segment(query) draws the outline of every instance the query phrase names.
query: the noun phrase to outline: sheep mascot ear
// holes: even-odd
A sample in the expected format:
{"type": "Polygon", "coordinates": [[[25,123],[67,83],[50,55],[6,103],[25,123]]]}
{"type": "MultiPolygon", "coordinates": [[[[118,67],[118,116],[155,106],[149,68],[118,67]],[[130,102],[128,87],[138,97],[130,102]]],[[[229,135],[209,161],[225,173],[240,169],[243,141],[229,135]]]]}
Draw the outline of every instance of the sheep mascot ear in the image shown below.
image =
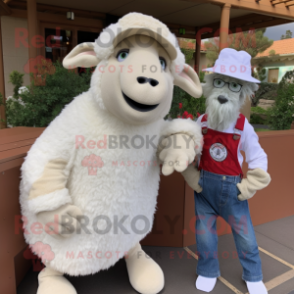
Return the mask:
{"type": "Polygon", "coordinates": [[[99,62],[99,60],[96,55],[94,49],[94,43],[86,42],[88,43],[82,43],[76,46],[63,60],[63,66],[68,69],[71,69],[79,67],[87,68],[92,67],[96,67],[99,62]]]}
{"type": "Polygon", "coordinates": [[[197,98],[201,97],[202,93],[202,87],[199,79],[197,74],[192,67],[191,67],[187,64],[186,63],[183,70],[180,74],[176,74],[175,81],[174,79],[174,84],[182,89],[195,98],[197,98]]]}

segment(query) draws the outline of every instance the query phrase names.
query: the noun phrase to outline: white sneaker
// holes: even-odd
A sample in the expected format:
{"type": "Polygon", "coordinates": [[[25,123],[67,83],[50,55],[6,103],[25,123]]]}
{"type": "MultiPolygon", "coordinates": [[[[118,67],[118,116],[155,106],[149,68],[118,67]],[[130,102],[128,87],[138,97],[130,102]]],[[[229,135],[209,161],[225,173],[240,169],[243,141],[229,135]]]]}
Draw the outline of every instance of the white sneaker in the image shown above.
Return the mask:
{"type": "Polygon", "coordinates": [[[262,281],[254,282],[248,282],[246,281],[247,286],[249,294],[268,294],[268,292],[263,282],[262,281]]]}
{"type": "Polygon", "coordinates": [[[211,292],[214,288],[217,281],[217,278],[214,278],[204,277],[200,275],[199,275],[196,281],[196,288],[199,290],[206,292],[211,292]]]}

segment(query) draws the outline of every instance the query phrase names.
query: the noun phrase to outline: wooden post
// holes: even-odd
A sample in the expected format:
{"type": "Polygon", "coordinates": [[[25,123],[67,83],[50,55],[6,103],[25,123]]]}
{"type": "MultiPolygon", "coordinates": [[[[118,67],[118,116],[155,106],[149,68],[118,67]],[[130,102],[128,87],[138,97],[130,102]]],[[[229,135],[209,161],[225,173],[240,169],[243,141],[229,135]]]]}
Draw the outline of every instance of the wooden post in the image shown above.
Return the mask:
{"type": "MultiPolygon", "coordinates": [[[[36,36],[38,31],[37,30],[37,11],[36,0],[27,0],[27,13],[28,29],[28,33],[29,53],[29,59],[38,57],[37,56],[37,48],[31,44],[33,43],[31,42],[32,38],[36,36]]],[[[34,64],[33,62],[30,62],[30,72],[33,72],[33,68],[34,64]]]]}
{"type": "Polygon", "coordinates": [[[225,48],[228,47],[228,35],[229,31],[230,13],[231,5],[229,4],[225,4],[222,8],[221,14],[220,27],[219,49],[220,51],[225,48]]]}
{"type": "MultiPolygon", "coordinates": [[[[228,47],[229,24],[230,22],[230,13],[231,5],[229,4],[224,4],[222,8],[221,14],[220,27],[219,49],[220,52],[223,49],[228,47]]],[[[242,108],[241,112],[248,120],[250,122],[251,101],[247,96],[245,103],[242,108]]]]}
{"type": "Polygon", "coordinates": [[[197,32],[199,32],[197,27],[196,30],[196,38],[195,55],[194,64],[194,68],[198,75],[199,75],[200,69],[200,62],[201,46],[201,35],[197,32]]]}
{"type": "Polygon", "coordinates": [[[2,31],[1,20],[1,16],[0,18],[0,93],[1,93],[3,97],[3,101],[4,105],[1,105],[0,108],[0,119],[1,117],[0,125],[0,129],[5,128],[7,127],[5,109],[5,102],[6,98],[5,89],[4,70],[3,56],[2,37],[2,31]],[[4,122],[2,120],[3,118],[4,122]]]}

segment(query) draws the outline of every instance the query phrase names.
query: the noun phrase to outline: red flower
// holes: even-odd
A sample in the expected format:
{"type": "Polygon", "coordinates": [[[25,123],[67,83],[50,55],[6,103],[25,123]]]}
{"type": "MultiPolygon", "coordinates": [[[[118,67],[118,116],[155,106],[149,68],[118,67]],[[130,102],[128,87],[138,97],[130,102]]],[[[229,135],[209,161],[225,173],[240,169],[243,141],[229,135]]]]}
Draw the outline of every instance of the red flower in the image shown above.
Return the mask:
{"type": "Polygon", "coordinates": [[[201,115],[198,111],[197,113],[197,117],[200,117],[201,115]]]}
{"type": "Polygon", "coordinates": [[[193,121],[193,116],[194,115],[190,114],[186,117],[192,119],[193,121]]]}
{"type": "Polygon", "coordinates": [[[179,109],[182,109],[182,105],[183,107],[182,103],[179,103],[179,109]]]}
{"type": "Polygon", "coordinates": [[[184,118],[188,118],[186,117],[190,114],[186,111],[185,110],[182,117],[184,118]]]}

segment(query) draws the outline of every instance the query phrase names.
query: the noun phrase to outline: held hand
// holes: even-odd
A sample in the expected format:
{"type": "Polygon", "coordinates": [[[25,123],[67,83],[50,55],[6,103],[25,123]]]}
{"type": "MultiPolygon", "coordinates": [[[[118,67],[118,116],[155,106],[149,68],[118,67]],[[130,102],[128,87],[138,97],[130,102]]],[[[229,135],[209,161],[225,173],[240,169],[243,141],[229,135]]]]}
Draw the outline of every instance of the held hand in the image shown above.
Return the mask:
{"type": "Polygon", "coordinates": [[[162,168],[162,172],[165,176],[172,174],[175,170],[179,172],[183,172],[187,168],[190,163],[192,163],[196,155],[194,141],[191,137],[186,134],[175,134],[165,138],[160,144],[165,148],[160,152],[159,157],[163,164],[162,168]]]}
{"type": "Polygon", "coordinates": [[[238,200],[243,201],[252,198],[258,190],[260,190],[268,186],[271,180],[271,178],[269,174],[263,170],[259,168],[257,168],[253,170],[249,170],[247,173],[247,178],[243,179],[242,179],[241,183],[238,183],[237,186],[241,194],[238,195],[238,200]]]}
{"type": "Polygon", "coordinates": [[[59,239],[63,238],[67,238],[80,231],[81,227],[79,220],[79,216],[82,216],[83,214],[80,208],[76,206],[68,204],[66,204],[53,211],[48,211],[38,212],[37,217],[38,221],[42,224],[44,228],[46,233],[51,235],[53,237],[59,239]]]}

